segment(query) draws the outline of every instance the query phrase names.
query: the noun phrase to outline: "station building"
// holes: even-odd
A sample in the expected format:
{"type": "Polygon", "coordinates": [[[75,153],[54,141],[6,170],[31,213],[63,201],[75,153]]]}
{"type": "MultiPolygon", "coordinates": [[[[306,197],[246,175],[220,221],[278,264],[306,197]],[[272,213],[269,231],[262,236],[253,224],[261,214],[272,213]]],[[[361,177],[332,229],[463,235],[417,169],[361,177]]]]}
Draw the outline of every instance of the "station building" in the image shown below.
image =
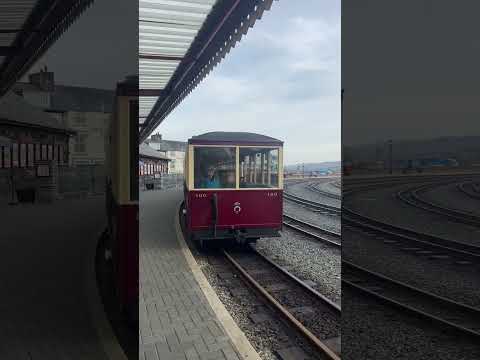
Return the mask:
{"type": "Polygon", "coordinates": [[[169,172],[172,174],[184,174],[184,162],[187,145],[187,143],[179,141],[167,140],[162,139],[162,135],[158,133],[153,135],[144,142],[156,150],[164,153],[171,160],[169,168],[169,172]]]}
{"type": "Polygon", "coordinates": [[[0,204],[15,203],[19,200],[34,201],[51,201],[58,196],[58,177],[59,169],[69,165],[69,147],[70,139],[75,135],[75,131],[67,127],[51,115],[25,101],[21,96],[9,92],[0,99],[0,204]]]}
{"type": "Polygon", "coordinates": [[[14,85],[13,91],[24,98],[27,102],[42,109],[58,120],[66,127],[73,129],[76,133],[69,145],[70,165],[74,167],[84,165],[104,165],[106,158],[106,151],[105,147],[108,142],[109,128],[115,92],[111,90],[99,89],[55,84],[54,74],[45,67],[40,72],[28,75],[29,82],[19,82],[14,85]]]}
{"type": "Polygon", "coordinates": [[[37,107],[56,119],[62,126],[75,132],[68,145],[69,160],[69,167],[61,168],[59,176],[59,197],[83,197],[92,195],[103,194],[105,190],[106,159],[108,152],[107,146],[110,133],[110,124],[115,94],[114,90],[99,89],[55,84],[54,73],[45,68],[40,71],[29,75],[28,82],[17,82],[13,87],[13,92],[22,97],[26,102],[37,107]]]}
{"type": "Polygon", "coordinates": [[[140,189],[145,190],[147,189],[162,188],[162,181],[165,175],[169,174],[169,162],[172,160],[166,156],[161,152],[158,151],[143,142],[139,147],[139,179],[140,189]]]}

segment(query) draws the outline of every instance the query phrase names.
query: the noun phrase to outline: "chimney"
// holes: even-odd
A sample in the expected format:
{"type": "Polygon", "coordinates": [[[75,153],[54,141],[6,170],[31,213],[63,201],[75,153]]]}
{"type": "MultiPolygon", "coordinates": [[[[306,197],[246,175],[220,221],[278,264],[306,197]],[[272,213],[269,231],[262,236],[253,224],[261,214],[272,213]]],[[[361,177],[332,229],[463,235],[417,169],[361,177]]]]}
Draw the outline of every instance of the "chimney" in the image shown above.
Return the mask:
{"type": "Polygon", "coordinates": [[[160,142],[162,139],[162,135],[159,133],[152,135],[151,138],[152,142],[160,142]]]}
{"type": "Polygon", "coordinates": [[[29,82],[34,85],[38,86],[42,91],[53,92],[55,84],[54,83],[54,73],[52,72],[48,72],[48,70],[47,66],[44,66],[39,72],[35,73],[29,75],[29,82]]]}

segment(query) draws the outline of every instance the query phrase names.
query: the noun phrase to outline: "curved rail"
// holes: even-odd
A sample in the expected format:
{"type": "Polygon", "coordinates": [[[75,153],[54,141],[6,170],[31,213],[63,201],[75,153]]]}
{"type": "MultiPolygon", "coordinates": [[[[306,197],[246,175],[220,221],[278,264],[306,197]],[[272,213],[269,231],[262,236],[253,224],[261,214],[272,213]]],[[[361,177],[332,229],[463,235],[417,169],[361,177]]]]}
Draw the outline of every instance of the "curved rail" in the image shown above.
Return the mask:
{"type": "Polygon", "coordinates": [[[362,215],[344,206],[343,205],[342,223],[350,224],[356,227],[365,229],[376,232],[382,235],[386,235],[400,241],[411,243],[425,247],[431,248],[452,254],[463,259],[467,258],[476,262],[480,261],[480,246],[460,242],[423,233],[400,227],[362,215]]]}
{"type": "MultiPolygon", "coordinates": [[[[226,250],[222,250],[226,258],[239,272],[246,281],[274,308],[310,342],[319,352],[325,355],[330,359],[335,360],[340,360],[340,356],[331,349],[308,329],[283,305],[273,296],[258,282],[249,274],[247,269],[246,269],[230,254],[226,250]]],[[[340,315],[341,308],[332,306],[332,302],[330,301],[326,302],[324,297],[317,297],[329,310],[334,312],[338,315],[340,315]]],[[[293,280],[297,286],[299,284],[292,276],[288,276],[288,278],[293,280]]],[[[300,287],[305,288],[306,284],[304,284],[300,287]]],[[[271,261],[267,263],[271,265],[271,261]]]]}
{"type": "Polygon", "coordinates": [[[475,308],[437,295],[393,279],[346,261],[342,261],[342,283],[354,288],[370,296],[374,297],[403,310],[457,330],[472,336],[480,337],[480,309],[475,308]]]}
{"type": "Polygon", "coordinates": [[[323,204],[306,199],[284,192],[283,197],[287,200],[306,206],[314,210],[314,211],[323,212],[334,215],[340,215],[341,213],[341,209],[337,207],[332,206],[323,204]]]}
{"type": "Polygon", "coordinates": [[[341,196],[342,195],[331,192],[330,192],[320,189],[312,183],[311,183],[307,185],[308,188],[313,191],[318,193],[323,196],[333,199],[337,200],[341,200],[341,196]]]}
{"type": "Polygon", "coordinates": [[[457,189],[468,196],[475,199],[480,199],[480,184],[475,181],[468,181],[470,182],[465,182],[457,184],[457,189]]]}
{"type": "Polygon", "coordinates": [[[459,210],[446,207],[430,201],[422,197],[420,193],[441,185],[448,185],[448,183],[437,183],[433,184],[425,184],[421,186],[397,192],[397,197],[402,201],[412,206],[434,213],[439,214],[448,218],[453,221],[470,225],[480,226],[480,216],[459,210]]]}
{"type": "Polygon", "coordinates": [[[341,247],[341,241],[340,243],[341,234],[325,229],[313,224],[304,221],[292,216],[284,214],[283,217],[285,219],[283,222],[284,225],[295,230],[313,238],[316,240],[332,245],[336,247],[341,247]]]}

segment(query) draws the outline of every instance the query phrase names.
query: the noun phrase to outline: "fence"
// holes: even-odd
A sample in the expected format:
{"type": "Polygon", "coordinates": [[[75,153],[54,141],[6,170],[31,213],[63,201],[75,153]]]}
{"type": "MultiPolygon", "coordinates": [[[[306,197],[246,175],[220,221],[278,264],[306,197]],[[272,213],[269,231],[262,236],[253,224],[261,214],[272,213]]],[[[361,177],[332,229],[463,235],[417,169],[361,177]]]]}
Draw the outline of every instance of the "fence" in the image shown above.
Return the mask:
{"type": "Polygon", "coordinates": [[[139,176],[139,183],[140,191],[150,190],[154,190],[171,189],[175,188],[179,189],[182,188],[184,179],[183,174],[157,174],[156,177],[149,175],[139,176]]]}
{"type": "Polygon", "coordinates": [[[64,198],[69,197],[81,197],[105,194],[106,176],[105,165],[80,165],[82,166],[70,167],[59,167],[58,172],[58,192],[60,196],[64,198]]]}

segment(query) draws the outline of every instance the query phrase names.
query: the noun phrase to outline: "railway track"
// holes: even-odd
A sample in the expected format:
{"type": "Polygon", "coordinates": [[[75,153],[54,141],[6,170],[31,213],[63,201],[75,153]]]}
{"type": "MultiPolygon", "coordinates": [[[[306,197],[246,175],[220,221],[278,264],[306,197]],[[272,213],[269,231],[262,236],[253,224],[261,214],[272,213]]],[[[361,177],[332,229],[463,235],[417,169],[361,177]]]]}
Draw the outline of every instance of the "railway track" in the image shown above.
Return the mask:
{"type": "Polygon", "coordinates": [[[329,215],[341,215],[341,209],[337,207],[332,206],[323,204],[290,194],[291,193],[284,192],[283,195],[284,199],[294,202],[307,207],[311,209],[316,212],[320,212],[329,215]]]}
{"type": "Polygon", "coordinates": [[[480,216],[474,214],[443,206],[428,200],[421,196],[421,193],[433,188],[437,186],[446,185],[445,183],[438,183],[434,184],[425,184],[418,187],[408,189],[397,192],[397,197],[402,201],[412,206],[434,213],[439,214],[448,218],[452,221],[469,225],[480,226],[480,216]]]}
{"type": "Polygon", "coordinates": [[[341,195],[326,191],[318,188],[314,183],[311,183],[306,186],[313,191],[318,193],[323,196],[333,199],[337,200],[341,200],[341,195]]]}
{"type": "Polygon", "coordinates": [[[341,234],[325,229],[313,224],[304,221],[292,216],[284,214],[283,217],[283,225],[293,229],[317,240],[328,244],[337,247],[341,247],[341,234]]]}
{"type": "Polygon", "coordinates": [[[468,182],[464,182],[457,184],[457,189],[471,198],[480,200],[480,183],[473,181],[466,181],[468,182]]]}
{"type": "Polygon", "coordinates": [[[428,256],[433,258],[446,259],[451,258],[459,264],[467,264],[480,262],[480,246],[473,244],[455,241],[450,239],[442,238],[428,234],[415,231],[379,221],[369,217],[360,214],[344,206],[342,214],[342,223],[348,226],[352,226],[375,234],[384,238],[384,243],[400,246],[402,250],[423,256],[428,256]]]}
{"type": "Polygon", "coordinates": [[[402,310],[422,317],[428,320],[456,330],[468,335],[480,338],[480,309],[472,307],[434,294],[371,271],[347,261],[342,261],[342,283],[355,289],[369,296],[373,297],[396,307],[402,310]]]}
{"type": "Polygon", "coordinates": [[[318,352],[330,359],[340,360],[339,338],[341,321],[341,307],[336,304],[275,263],[258,252],[252,247],[252,252],[247,253],[243,252],[239,253],[223,250],[226,259],[241,275],[250,286],[263,297],[265,301],[307,339],[318,352]]]}

